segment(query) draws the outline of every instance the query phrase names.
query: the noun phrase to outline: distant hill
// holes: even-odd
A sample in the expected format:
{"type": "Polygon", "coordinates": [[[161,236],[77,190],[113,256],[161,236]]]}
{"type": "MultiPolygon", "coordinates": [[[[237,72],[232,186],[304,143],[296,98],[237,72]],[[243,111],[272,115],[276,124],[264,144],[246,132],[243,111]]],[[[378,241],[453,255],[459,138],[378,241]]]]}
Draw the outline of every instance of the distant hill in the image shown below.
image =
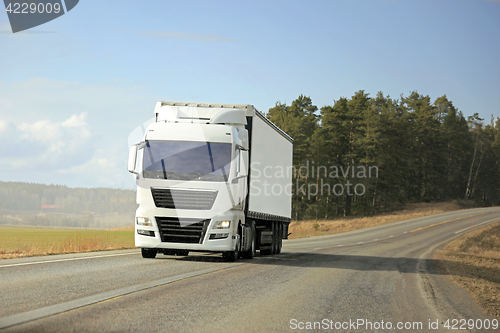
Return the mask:
{"type": "Polygon", "coordinates": [[[78,214],[87,213],[117,213],[134,212],[137,208],[135,201],[135,191],[127,190],[104,188],[70,188],[66,186],[18,182],[4,182],[0,181],[0,209],[4,209],[16,211],[48,211],[52,210],[61,212],[78,214]]]}
{"type": "Polygon", "coordinates": [[[7,225],[63,226],[71,227],[102,228],[109,228],[133,225],[135,211],[138,206],[135,202],[135,191],[105,188],[70,188],[66,186],[18,182],[6,182],[0,181],[0,224],[7,225]]]}

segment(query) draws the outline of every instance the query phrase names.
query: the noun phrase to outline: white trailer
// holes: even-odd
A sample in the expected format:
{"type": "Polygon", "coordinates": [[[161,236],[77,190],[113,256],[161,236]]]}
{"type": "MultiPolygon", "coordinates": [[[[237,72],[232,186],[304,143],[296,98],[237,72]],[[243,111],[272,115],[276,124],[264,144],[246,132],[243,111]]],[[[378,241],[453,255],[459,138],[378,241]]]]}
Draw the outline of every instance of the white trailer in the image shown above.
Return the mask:
{"type": "Polygon", "coordinates": [[[282,240],[287,238],[291,214],[292,176],[292,139],[251,105],[214,104],[181,102],[157,102],[155,109],[155,121],[148,126],[142,142],[130,147],[128,170],[136,174],[138,208],[136,212],[135,231],[135,245],[141,248],[143,258],[153,258],[159,253],[174,255],[187,255],[191,251],[223,253],[224,259],[234,261],[240,257],[253,258],[257,249],[262,254],[273,254],[281,252],[282,240]]]}

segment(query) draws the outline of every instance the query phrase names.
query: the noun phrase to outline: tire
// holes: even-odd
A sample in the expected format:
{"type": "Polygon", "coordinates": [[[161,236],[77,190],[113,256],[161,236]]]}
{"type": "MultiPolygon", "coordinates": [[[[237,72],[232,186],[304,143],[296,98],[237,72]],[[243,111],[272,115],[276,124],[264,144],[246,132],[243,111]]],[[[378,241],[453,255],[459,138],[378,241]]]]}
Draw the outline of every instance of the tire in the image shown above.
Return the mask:
{"type": "Polygon", "coordinates": [[[224,261],[230,262],[234,262],[238,260],[239,256],[239,251],[237,250],[233,251],[231,251],[225,252],[223,253],[223,257],[224,261]]]}
{"type": "Polygon", "coordinates": [[[261,255],[271,255],[275,254],[275,229],[274,222],[271,222],[270,230],[272,234],[272,238],[271,241],[270,246],[266,243],[265,247],[267,248],[265,249],[261,249],[260,252],[261,255]]]}
{"type": "Polygon", "coordinates": [[[141,248],[141,253],[143,258],[147,258],[151,259],[155,258],[157,253],[156,249],[141,248]]]}
{"type": "Polygon", "coordinates": [[[272,254],[272,250],[268,249],[264,249],[266,250],[260,250],[260,254],[263,255],[270,255],[272,254]]]}
{"type": "Polygon", "coordinates": [[[284,225],[280,222],[279,221],[277,231],[278,229],[277,238],[277,254],[281,253],[282,243],[283,226],[284,225]]]}
{"type": "Polygon", "coordinates": [[[277,254],[278,243],[277,230],[277,224],[276,222],[272,222],[272,229],[273,233],[272,238],[272,255],[277,254]]]}
{"type": "Polygon", "coordinates": [[[223,259],[226,261],[230,262],[234,262],[238,260],[239,258],[239,249],[238,251],[239,246],[238,242],[241,242],[242,239],[241,234],[241,228],[242,227],[238,226],[238,233],[237,235],[239,240],[238,241],[235,245],[235,250],[233,251],[224,252],[223,255],[223,259]]]}
{"type": "Polygon", "coordinates": [[[255,223],[251,221],[252,239],[251,247],[249,250],[242,252],[242,258],[247,259],[253,259],[254,255],[255,257],[256,249],[256,234],[255,223]]]}

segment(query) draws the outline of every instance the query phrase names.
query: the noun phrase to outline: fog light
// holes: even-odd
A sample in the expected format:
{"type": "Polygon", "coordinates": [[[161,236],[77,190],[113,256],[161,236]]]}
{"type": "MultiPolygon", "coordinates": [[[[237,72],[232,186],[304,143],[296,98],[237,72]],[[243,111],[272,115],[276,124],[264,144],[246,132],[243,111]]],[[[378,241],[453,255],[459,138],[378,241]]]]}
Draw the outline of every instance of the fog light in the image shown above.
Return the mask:
{"type": "Polygon", "coordinates": [[[211,234],[209,239],[223,239],[228,237],[228,233],[219,233],[215,234],[211,234]]]}
{"type": "Polygon", "coordinates": [[[138,225],[151,226],[152,226],[152,222],[148,219],[150,218],[142,217],[136,217],[136,222],[138,225]]]}
{"type": "Polygon", "coordinates": [[[213,227],[213,229],[229,229],[230,227],[231,222],[229,221],[217,221],[213,227]]]}
{"type": "Polygon", "coordinates": [[[154,231],[146,230],[142,230],[138,229],[137,232],[137,233],[141,235],[154,237],[154,231]]]}

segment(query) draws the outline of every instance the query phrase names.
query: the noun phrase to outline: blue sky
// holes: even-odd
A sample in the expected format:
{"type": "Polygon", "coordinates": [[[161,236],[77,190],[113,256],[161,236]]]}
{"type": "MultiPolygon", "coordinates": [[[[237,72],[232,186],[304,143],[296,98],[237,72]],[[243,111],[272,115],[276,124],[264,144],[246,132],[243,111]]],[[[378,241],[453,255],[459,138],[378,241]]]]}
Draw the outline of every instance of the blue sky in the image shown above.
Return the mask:
{"type": "Polygon", "coordinates": [[[140,124],[152,118],[156,100],[173,100],[227,103],[248,103],[265,112],[278,101],[290,103],[301,94],[309,96],[318,107],[330,105],[341,97],[350,97],[361,88],[373,96],[379,91],[396,99],[415,90],[434,99],[445,94],[466,117],[476,112],[489,123],[491,115],[499,116],[498,91],[500,87],[500,1],[460,0],[405,1],[400,0],[302,1],[107,1],[81,0],[73,10],[57,19],[24,32],[12,34],[6,12],[0,13],[0,180],[61,184],[76,187],[101,187],[134,188],[134,179],[126,170],[128,136],[140,124]]]}

